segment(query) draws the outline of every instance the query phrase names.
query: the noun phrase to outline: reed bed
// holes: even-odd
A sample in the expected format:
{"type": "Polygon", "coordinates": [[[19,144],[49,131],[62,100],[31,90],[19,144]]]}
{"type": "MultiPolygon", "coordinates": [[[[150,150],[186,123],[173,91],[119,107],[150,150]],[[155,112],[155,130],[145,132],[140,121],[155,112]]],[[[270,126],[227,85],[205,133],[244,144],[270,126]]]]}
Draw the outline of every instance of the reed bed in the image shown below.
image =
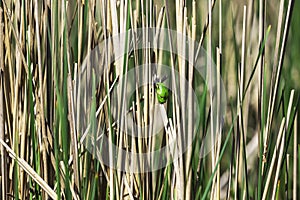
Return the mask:
{"type": "Polygon", "coordinates": [[[93,0],[71,1],[5,0],[0,2],[0,183],[0,199],[219,199],[298,199],[300,150],[298,139],[299,83],[300,71],[298,26],[299,18],[299,3],[292,0],[268,1],[261,0],[255,1],[162,1],[154,0],[134,1],[93,0]],[[154,153],[150,160],[144,159],[141,155],[163,149],[167,146],[165,157],[154,153]],[[165,95],[159,86],[158,82],[169,88],[167,97],[160,105],[157,95],[165,95]],[[205,66],[202,72],[194,67],[200,63],[205,66]],[[156,125],[161,123],[161,129],[155,130],[156,125]],[[157,39],[153,46],[146,46],[157,39]],[[130,157],[127,153],[138,155],[130,157]],[[127,90],[133,91],[128,96],[127,90]]]}

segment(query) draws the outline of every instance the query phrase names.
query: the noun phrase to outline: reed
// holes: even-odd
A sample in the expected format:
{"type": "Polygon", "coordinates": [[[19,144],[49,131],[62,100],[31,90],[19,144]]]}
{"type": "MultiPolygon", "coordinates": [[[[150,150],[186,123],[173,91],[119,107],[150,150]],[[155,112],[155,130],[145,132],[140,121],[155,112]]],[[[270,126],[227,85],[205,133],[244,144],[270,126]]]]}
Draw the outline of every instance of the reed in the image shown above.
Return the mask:
{"type": "Polygon", "coordinates": [[[299,3],[292,0],[270,1],[261,0],[255,1],[186,1],[154,0],[134,1],[92,0],[73,1],[1,0],[0,8],[0,199],[10,199],[228,199],[297,199],[299,189],[299,144],[298,140],[299,82],[300,73],[299,62],[299,3]],[[143,154],[154,152],[165,148],[167,153],[165,157],[155,154],[148,160],[143,158],[143,154]],[[197,60],[200,56],[206,67],[203,71],[196,71],[197,60]],[[115,149],[137,154],[131,157],[115,149]],[[103,154],[107,155],[107,160],[99,159],[103,154]],[[213,147],[208,151],[203,144],[213,147]],[[153,41],[155,46],[147,47],[153,41]],[[160,123],[161,129],[155,130],[160,123]],[[128,90],[134,91],[128,96],[128,90]]]}

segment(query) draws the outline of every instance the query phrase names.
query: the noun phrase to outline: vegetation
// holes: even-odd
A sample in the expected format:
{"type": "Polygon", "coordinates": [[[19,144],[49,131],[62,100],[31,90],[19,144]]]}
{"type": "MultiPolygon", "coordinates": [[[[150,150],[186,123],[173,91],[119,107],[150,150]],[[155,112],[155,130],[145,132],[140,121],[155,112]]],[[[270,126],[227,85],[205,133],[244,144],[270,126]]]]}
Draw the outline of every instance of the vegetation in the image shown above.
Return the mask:
{"type": "Polygon", "coordinates": [[[292,0],[220,1],[167,1],[150,0],[140,1],[87,0],[77,1],[0,0],[0,171],[1,199],[209,199],[297,199],[299,195],[300,146],[298,142],[300,70],[299,63],[299,35],[300,3],[292,0]],[[150,37],[146,28],[164,29],[168,39],[175,32],[195,42],[189,43],[179,38],[173,43],[163,40],[158,44],[167,44],[170,51],[154,48],[137,48],[138,44],[146,45],[150,37]],[[141,154],[159,150],[175,142],[175,147],[164,157],[155,156],[152,161],[140,159],[134,166],[132,159],[106,146],[107,140],[125,152],[141,154]],[[200,72],[195,69],[199,48],[207,70],[200,72]],[[109,39],[121,34],[125,37],[117,46],[110,46],[109,39]],[[184,154],[176,157],[173,151],[180,150],[185,142],[190,142],[184,154]],[[208,135],[213,149],[204,150],[203,145],[208,135]],[[126,52],[117,59],[117,47],[126,52]],[[162,122],[162,128],[156,132],[154,124],[162,122]],[[117,164],[124,162],[121,168],[113,168],[115,159],[117,164]],[[158,166],[162,160],[167,163],[155,169],[147,166],[158,166]],[[131,87],[133,93],[128,97],[125,89],[131,87]],[[108,160],[102,159],[98,152],[107,154],[108,160]],[[186,56],[173,53],[175,48],[186,56]],[[192,64],[185,60],[185,56],[193,60],[192,64]],[[149,63],[157,63],[156,67],[150,67],[149,63]],[[141,79],[149,84],[138,84],[141,79]],[[186,83],[177,77],[185,77],[186,83]],[[149,134],[151,137],[135,137],[149,134]],[[158,112],[163,118],[156,118],[158,112]],[[129,115],[133,124],[128,123],[129,115]],[[134,72],[135,76],[127,75],[134,72]]]}

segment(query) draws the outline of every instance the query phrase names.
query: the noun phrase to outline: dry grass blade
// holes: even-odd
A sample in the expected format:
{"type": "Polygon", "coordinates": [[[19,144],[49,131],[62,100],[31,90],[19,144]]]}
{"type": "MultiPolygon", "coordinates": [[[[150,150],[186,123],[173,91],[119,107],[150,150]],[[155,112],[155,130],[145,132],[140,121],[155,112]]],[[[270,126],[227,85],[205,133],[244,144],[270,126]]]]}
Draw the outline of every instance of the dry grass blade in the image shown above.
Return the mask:
{"type": "Polygon", "coordinates": [[[56,200],[57,198],[57,196],[55,192],[34,170],[26,161],[18,157],[10,147],[1,139],[0,138],[0,142],[5,148],[9,154],[10,157],[17,161],[17,162],[24,171],[29,174],[34,181],[41,186],[44,190],[52,199],[56,200]]]}
{"type": "Polygon", "coordinates": [[[297,174],[297,157],[298,159],[297,150],[297,140],[298,128],[297,124],[298,118],[298,113],[297,113],[295,118],[294,129],[294,142],[293,146],[294,144],[293,155],[293,178],[294,176],[293,181],[293,199],[297,199],[297,179],[298,181],[297,174]]]}
{"type": "MultiPolygon", "coordinates": [[[[0,138],[1,140],[5,140],[5,133],[4,129],[5,125],[4,120],[4,107],[3,82],[3,76],[4,64],[3,59],[0,59],[0,138]]],[[[7,199],[6,198],[7,188],[7,177],[4,175],[7,174],[6,165],[6,152],[3,146],[2,145],[0,149],[1,157],[1,187],[1,196],[3,200],[7,199]]],[[[3,58],[3,40],[4,42],[3,34],[3,30],[2,17],[3,11],[1,7],[0,9],[0,58],[3,58]]]]}
{"type": "Polygon", "coordinates": [[[79,163],[78,157],[79,159],[78,152],[78,142],[77,133],[75,125],[74,107],[73,94],[73,86],[70,74],[68,76],[68,106],[69,104],[68,111],[69,109],[68,117],[70,125],[70,132],[72,147],[72,152],[74,160],[74,174],[75,184],[78,189],[80,186],[79,180],[80,180],[79,163]]]}
{"type": "Polygon", "coordinates": [[[290,96],[290,98],[288,106],[286,121],[285,125],[283,129],[283,133],[280,150],[278,157],[278,163],[276,172],[275,177],[274,184],[275,182],[272,195],[272,199],[275,199],[276,189],[277,191],[277,185],[279,177],[282,164],[283,155],[285,144],[285,139],[286,141],[285,135],[287,131],[288,127],[288,125],[290,122],[290,118],[292,110],[294,94],[294,90],[292,90],[290,96]]]}
{"type": "MultiPolygon", "coordinates": [[[[1,145],[0,151],[1,155],[1,189],[2,199],[4,200],[6,199],[7,189],[7,177],[4,175],[7,174],[6,161],[6,152],[3,146],[1,145]]],[[[0,140],[5,140],[5,135],[4,126],[5,128],[4,119],[4,110],[3,97],[4,99],[3,92],[3,81],[2,72],[0,69],[0,140]]],[[[0,19],[0,23],[1,25],[1,21],[0,19]]]]}
{"type": "Polygon", "coordinates": [[[295,177],[299,176],[298,111],[299,69],[299,40],[297,33],[300,16],[299,7],[294,0],[249,1],[183,0],[124,0],[89,0],[68,1],[50,0],[17,1],[7,0],[0,3],[0,199],[44,199],[48,197],[56,199],[162,199],[260,199],[297,197],[298,181],[295,177]]]}
{"type": "Polygon", "coordinates": [[[28,68],[26,60],[22,50],[22,45],[21,45],[19,40],[18,37],[19,33],[17,33],[13,25],[12,19],[9,13],[9,10],[8,9],[5,1],[1,2],[3,3],[5,10],[4,8],[4,12],[7,16],[7,17],[9,20],[10,25],[17,44],[18,50],[19,50],[22,62],[23,66],[24,64],[24,69],[26,72],[27,75],[28,73],[28,68]]]}
{"type": "Polygon", "coordinates": [[[262,199],[262,200],[266,199],[268,192],[269,186],[271,179],[272,174],[276,159],[278,156],[278,152],[281,146],[282,139],[282,135],[284,131],[285,121],[286,121],[285,118],[283,118],[281,124],[278,134],[276,145],[274,149],[272,158],[267,177],[266,182],[264,188],[262,199]]]}
{"type": "MultiPolygon", "coordinates": [[[[35,25],[37,46],[38,58],[39,83],[40,87],[39,88],[39,93],[40,101],[39,111],[41,114],[41,130],[42,140],[41,138],[42,144],[41,148],[42,154],[43,164],[44,178],[45,182],[48,182],[48,171],[47,162],[46,147],[48,144],[47,136],[46,134],[45,121],[46,121],[44,117],[45,116],[44,111],[45,106],[44,105],[44,95],[43,88],[44,90],[43,83],[43,74],[42,63],[41,46],[40,35],[39,33],[40,29],[39,25],[38,2],[39,1],[35,0],[35,8],[34,12],[35,20],[35,25]]],[[[48,198],[46,194],[45,196],[46,200],[48,198]]]]}

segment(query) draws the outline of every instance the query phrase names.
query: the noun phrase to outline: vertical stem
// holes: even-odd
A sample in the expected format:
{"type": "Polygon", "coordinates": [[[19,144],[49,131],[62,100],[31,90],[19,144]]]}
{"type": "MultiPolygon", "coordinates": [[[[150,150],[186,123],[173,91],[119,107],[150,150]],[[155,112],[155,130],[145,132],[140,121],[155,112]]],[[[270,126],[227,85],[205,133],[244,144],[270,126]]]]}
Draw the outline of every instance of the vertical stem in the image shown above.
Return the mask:
{"type": "MultiPolygon", "coordinates": [[[[4,99],[3,92],[3,87],[4,89],[3,82],[4,84],[3,80],[4,62],[3,40],[4,42],[3,34],[3,30],[2,17],[3,11],[1,7],[0,8],[0,140],[1,138],[4,142],[5,140],[5,133],[4,126],[5,128],[4,119],[4,102],[3,97],[4,99]]],[[[4,200],[6,200],[6,196],[7,192],[6,190],[7,178],[6,173],[7,175],[6,159],[6,152],[3,146],[2,145],[0,149],[1,159],[1,185],[1,194],[2,194],[1,198],[4,200]]]]}
{"type": "MultiPolygon", "coordinates": [[[[1,185],[2,190],[1,192],[2,196],[1,196],[3,200],[7,200],[6,199],[7,190],[6,192],[7,181],[7,173],[6,156],[6,152],[3,146],[1,145],[0,151],[1,155],[1,185]]],[[[4,99],[3,92],[3,73],[1,69],[0,70],[0,139],[4,141],[5,141],[5,135],[4,126],[5,128],[4,119],[4,110],[3,97],[4,99]]],[[[2,31],[2,27],[1,18],[0,20],[0,24],[1,28],[0,32],[3,32],[2,31]]],[[[3,57],[1,55],[0,58],[2,60],[3,57]]],[[[2,16],[1,12],[2,10],[0,12],[1,17],[2,16]]],[[[0,37],[0,42],[2,41],[0,37]]],[[[0,34],[1,36],[1,33],[0,34]]],[[[0,61],[1,62],[3,61],[0,61]]]]}
{"type": "MultiPolygon", "coordinates": [[[[263,163],[263,159],[262,157],[263,153],[266,149],[263,150],[264,129],[263,114],[264,114],[263,109],[262,101],[263,87],[263,76],[264,56],[264,51],[263,49],[260,59],[259,57],[258,76],[259,83],[258,94],[258,119],[259,123],[258,130],[258,134],[259,154],[259,166],[258,181],[258,185],[257,198],[261,200],[261,189],[263,170],[264,165],[263,163]]],[[[262,45],[264,34],[264,16],[265,8],[264,10],[265,0],[260,0],[259,3],[259,40],[260,46],[262,45]]]]}
{"type": "Polygon", "coordinates": [[[297,113],[295,118],[294,125],[294,147],[293,152],[294,150],[293,155],[293,199],[297,199],[297,179],[298,181],[297,172],[297,133],[298,135],[297,127],[298,115],[297,113]]]}
{"type": "MultiPolygon", "coordinates": [[[[44,113],[44,103],[43,84],[43,74],[42,63],[41,50],[41,46],[39,30],[40,30],[39,25],[38,2],[39,1],[35,0],[35,8],[34,12],[36,29],[35,31],[37,44],[38,62],[39,82],[40,109],[41,115],[41,125],[42,131],[41,129],[42,135],[42,144],[41,148],[43,163],[43,167],[44,179],[47,183],[48,182],[48,178],[47,159],[46,150],[47,140],[45,124],[44,113]]],[[[45,199],[49,199],[47,193],[43,193],[45,194],[43,195],[45,199]]]]}

